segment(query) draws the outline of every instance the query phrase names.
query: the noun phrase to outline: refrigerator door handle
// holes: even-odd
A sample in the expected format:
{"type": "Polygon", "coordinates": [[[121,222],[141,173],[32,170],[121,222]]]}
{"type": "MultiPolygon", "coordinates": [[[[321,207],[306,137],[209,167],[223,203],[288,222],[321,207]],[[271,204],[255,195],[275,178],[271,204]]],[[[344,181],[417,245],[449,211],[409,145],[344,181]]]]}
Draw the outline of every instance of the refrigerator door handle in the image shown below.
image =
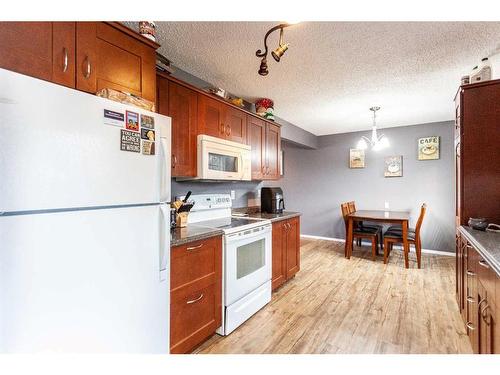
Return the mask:
{"type": "Polygon", "coordinates": [[[169,176],[169,172],[171,167],[170,154],[170,146],[167,137],[160,137],[161,153],[160,169],[161,168],[160,174],[161,178],[160,185],[160,190],[161,188],[160,195],[161,195],[160,200],[163,202],[168,201],[171,197],[167,197],[169,190],[170,179],[166,176],[169,176]]]}
{"type": "Polygon", "coordinates": [[[166,228],[171,226],[167,225],[167,220],[170,220],[170,212],[167,205],[163,204],[160,204],[159,237],[159,267],[160,283],[166,280],[168,275],[167,270],[169,251],[169,241],[166,237],[166,228]]]}

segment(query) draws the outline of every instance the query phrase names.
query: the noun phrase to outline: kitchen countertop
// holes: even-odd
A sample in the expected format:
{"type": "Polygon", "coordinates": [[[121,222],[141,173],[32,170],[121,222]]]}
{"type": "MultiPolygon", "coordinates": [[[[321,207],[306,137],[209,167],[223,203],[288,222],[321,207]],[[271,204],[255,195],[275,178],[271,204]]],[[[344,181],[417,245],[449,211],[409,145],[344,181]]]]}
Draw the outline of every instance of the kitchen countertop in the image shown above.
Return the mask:
{"type": "Polygon", "coordinates": [[[464,235],[479,252],[484,259],[496,273],[500,277],[500,233],[480,231],[467,226],[461,226],[459,229],[464,235]]]}
{"type": "Polygon", "coordinates": [[[181,228],[176,228],[171,231],[171,246],[177,246],[185,244],[191,242],[205,239],[216,236],[222,235],[223,231],[219,229],[213,228],[209,228],[193,224],[189,224],[185,227],[181,228]]]}
{"type": "Polygon", "coordinates": [[[253,213],[249,213],[248,216],[249,218],[253,218],[269,220],[272,222],[274,222],[289,219],[294,217],[301,216],[301,213],[296,212],[284,211],[283,213],[279,214],[272,214],[260,212],[253,213]]]}

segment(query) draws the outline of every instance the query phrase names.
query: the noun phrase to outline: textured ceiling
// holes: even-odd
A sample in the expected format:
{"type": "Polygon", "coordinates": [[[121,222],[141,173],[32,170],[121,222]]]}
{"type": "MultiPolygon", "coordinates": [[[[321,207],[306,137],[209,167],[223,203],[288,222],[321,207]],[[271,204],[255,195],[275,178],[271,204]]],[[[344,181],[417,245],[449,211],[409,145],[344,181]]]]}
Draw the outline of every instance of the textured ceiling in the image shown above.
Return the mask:
{"type": "MultiPolygon", "coordinates": [[[[484,57],[497,50],[500,42],[500,23],[428,22],[303,22],[285,29],[284,38],[291,45],[279,64],[269,57],[269,76],[263,77],[257,74],[260,61],[255,55],[256,50],[263,47],[263,37],[268,29],[277,23],[261,22],[157,22],[158,40],[162,47],[158,50],[183,69],[203,79],[251,101],[261,97],[271,97],[275,103],[275,114],[317,135],[348,132],[369,129],[371,124],[370,106],[379,104],[382,108],[378,115],[379,127],[391,127],[454,119],[453,99],[462,75],[466,73],[484,57]]],[[[275,32],[270,39],[270,50],[276,48],[279,33],[275,32]]]]}

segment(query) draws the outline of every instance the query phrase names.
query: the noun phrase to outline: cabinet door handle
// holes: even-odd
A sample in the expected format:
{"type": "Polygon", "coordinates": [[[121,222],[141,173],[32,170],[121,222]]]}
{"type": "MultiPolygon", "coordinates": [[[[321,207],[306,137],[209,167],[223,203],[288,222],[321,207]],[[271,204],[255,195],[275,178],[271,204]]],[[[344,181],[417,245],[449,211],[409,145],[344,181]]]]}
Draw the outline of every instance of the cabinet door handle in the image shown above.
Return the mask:
{"type": "Polygon", "coordinates": [[[175,168],[176,164],[176,157],[173,153],[172,155],[172,159],[171,164],[172,164],[172,168],[175,168]]]}
{"type": "Polygon", "coordinates": [[[222,134],[226,133],[225,132],[225,127],[223,123],[221,123],[220,126],[219,132],[222,134]]]}
{"type": "Polygon", "coordinates": [[[468,276],[474,276],[477,274],[471,271],[467,270],[466,272],[468,276]]]}
{"type": "Polygon", "coordinates": [[[86,63],[86,67],[84,75],[84,78],[88,79],[91,75],[92,70],[91,63],[89,56],[85,56],[84,62],[86,63]]]}
{"type": "Polygon", "coordinates": [[[231,132],[231,127],[229,126],[227,126],[225,127],[226,131],[226,135],[229,136],[230,136],[231,132]]]}
{"type": "Polygon", "coordinates": [[[472,303],[476,302],[475,301],[475,299],[473,297],[469,296],[467,298],[467,302],[472,303]]]}
{"type": "Polygon", "coordinates": [[[189,251],[191,251],[201,248],[203,245],[203,243],[200,244],[196,246],[191,247],[187,247],[188,252],[189,251]]]}
{"type": "Polygon", "coordinates": [[[468,244],[467,243],[466,247],[471,249],[472,247],[472,245],[468,244]]]}
{"type": "Polygon", "coordinates": [[[481,311],[481,307],[484,302],[486,302],[486,298],[482,298],[478,304],[478,311],[481,311]]]}
{"type": "Polygon", "coordinates": [[[487,303],[481,311],[480,313],[483,320],[489,327],[490,323],[488,318],[487,320],[488,314],[487,316],[486,312],[490,307],[491,306],[487,303]]]}
{"type": "Polygon", "coordinates": [[[66,47],[63,47],[63,59],[62,72],[66,72],[68,69],[68,51],[66,47]]]}
{"type": "Polygon", "coordinates": [[[201,295],[200,293],[200,296],[195,299],[187,301],[186,304],[192,304],[197,302],[201,300],[204,296],[203,292],[201,295]]]}
{"type": "Polygon", "coordinates": [[[474,325],[470,322],[467,322],[466,325],[467,328],[471,330],[475,330],[475,329],[474,325]]]}
{"type": "Polygon", "coordinates": [[[481,260],[479,261],[479,265],[480,265],[485,268],[488,269],[491,267],[485,262],[487,261],[481,260]]]}

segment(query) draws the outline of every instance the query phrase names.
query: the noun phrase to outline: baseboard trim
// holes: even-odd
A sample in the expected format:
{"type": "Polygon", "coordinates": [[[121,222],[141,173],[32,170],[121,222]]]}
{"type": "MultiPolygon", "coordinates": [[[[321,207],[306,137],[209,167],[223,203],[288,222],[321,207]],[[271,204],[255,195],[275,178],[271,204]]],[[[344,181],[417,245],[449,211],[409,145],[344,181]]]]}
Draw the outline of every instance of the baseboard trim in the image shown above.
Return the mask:
{"type": "MultiPolygon", "coordinates": [[[[300,236],[301,238],[314,239],[330,241],[337,242],[345,242],[345,239],[329,237],[318,236],[301,234],[300,236]]],[[[422,249],[422,253],[434,254],[438,255],[447,256],[455,256],[455,252],[449,252],[437,250],[429,249],[422,249]]],[[[402,246],[398,245],[397,245],[393,247],[393,249],[398,250],[402,250],[402,246]]]]}

